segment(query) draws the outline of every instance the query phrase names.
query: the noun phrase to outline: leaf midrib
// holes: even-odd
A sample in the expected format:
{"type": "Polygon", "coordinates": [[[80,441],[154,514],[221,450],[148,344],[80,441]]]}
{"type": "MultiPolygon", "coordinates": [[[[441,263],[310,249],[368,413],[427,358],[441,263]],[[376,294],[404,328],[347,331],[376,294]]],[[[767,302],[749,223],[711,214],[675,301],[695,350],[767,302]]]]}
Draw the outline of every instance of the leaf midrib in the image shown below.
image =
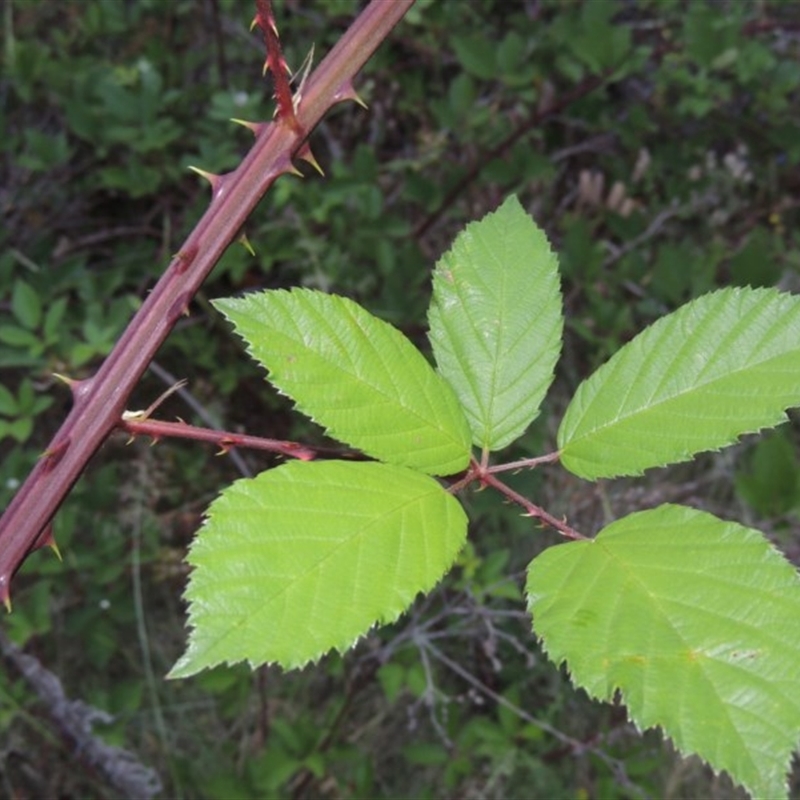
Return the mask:
{"type": "MultiPolygon", "coordinates": [[[[372,519],[366,526],[344,537],[330,550],[325,554],[324,558],[318,561],[304,572],[300,577],[296,577],[291,583],[262,601],[253,613],[237,615],[236,619],[240,621],[239,625],[233,625],[224,631],[204,648],[206,653],[216,650],[227,638],[241,629],[245,623],[249,623],[258,618],[259,614],[267,614],[272,612],[270,605],[293,588],[299,581],[308,579],[314,571],[319,569],[321,565],[357,536],[361,537],[377,523],[384,520],[394,514],[402,513],[402,510],[435,494],[435,490],[432,486],[430,491],[416,495],[407,501],[392,508],[392,510],[372,519]]],[[[215,609],[214,615],[218,614],[215,609]]]]}
{"type": "MultiPolygon", "coordinates": [[[[272,331],[272,337],[280,339],[291,345],[299,345],[305,350],[307,358],[313,358],[328,370],[333,369],[383,401],[388,405],[400,409],[408,416],[420,421],[419,430],[432,429],[437,431],[459,450],[463,449],[464,443],[458,436],[457,431],[438,415],[430,395],[431,381],[421,382],[421,367],[411,366],[412,376],[421,396],[425,398],[427,409],[418,409],[408,403],[406,396],[398,394],[396,384],[393,384],[394,396],[389,391],[367,380],[355,369],[356,365],[350,359],[349,366],[352,371],[348,371],[348,363],[329,362],[321,352],[303,339],[302,330],[296,324],[291,335],[277,325],[270,308],[261,308],[270,321],[266,323],[272,331]],[[402,396],[402,403],[397,399],[402,396]]],[[[330,326],[322,311],[312,302],[303,302],[303,310],[314,314],[318,321],[324,322],[326,335],[335,341],[338,351],[349,356],[349,349],[344,345],[338,332],[330,326]]],[[[372,344],[364,329],[348,304],[340,302],[339,306],[347,315],[347,320],[367,342],[372,344]]],[[[447,396],[447,386],[429,365],[423,362],[431,370],[433,381],[440,381],[442,403],[449,412],[454,404],[447,396]]],[[[282,375],[278,380],[295,385],[314,385],[314,381],[291,378],[282,375]]],[[[392,377],[390,365],[385,362],[381,351],[374,347],[373,352],[377,355],[386,374],[392,377]]],[[[284,355],[261,340],[258,348],[279,356],[284,355]]],[[[257,326],[265,323],[245,307],[244,312],[257,326]]],[[[301,403],[293,398],[299,407],[316,421],[314,413],[306,410],[308,403],[301,403]]],[[[389,331],[381,330],[380,337],[385,340],[389,335],[389,331]]],[[[289,311],[286,304],[282,302],[279,307],[284,312],[289,311]]],[[[253,349],[253,343],[243,336],[248,345],[253,349]]],[[[270,369],[271,375],[283,370],[277,369],[270,369]]],[[[266,361],[261,356],[255,356],[260,361],[266,361]]],[[[335,433],[334,427],[324,426],[335,433]]],[[[398,343],[392,343],[396,349],[398,343]]]]}
{"type": "MultiPolygon", "coordinates": [[[[750,361],[738,369],[731,370],[721,375],[717,375],[706,381],[692,384],[681,391],[666,396],[647,406],[640,406],[626,413],[621,414],[602,424],[596,426],[577,436],[573,435],[561,450],[566,449],[571,445],[588,437],[597,435],[605,430],[674,401],[679,400],[686,395],[702,390],[706,391],[716,383],[720,383],[740,377],[749,371],[768,366],[770,362],[780,360],[789,356],[795,351],[800,352],[800,346],[792,349],[787,349],[779,354],[757,362],[750,361]]],[[[665,373],[669,371],[677,361],[678,355],[672,359],[665,373]]],[[[628,394],[637,387],[633,384],[628,387],[628,394]]],[[[586,417],[588,410],[584,409],[582,419],[586,417]]],[[[597,394],[591,400],[595,402],[597,394]]],[[[576,424],[575,431],[580,426],[576,424]]],[[[715,357],[719,350],[715,351],[715,357]]]]}

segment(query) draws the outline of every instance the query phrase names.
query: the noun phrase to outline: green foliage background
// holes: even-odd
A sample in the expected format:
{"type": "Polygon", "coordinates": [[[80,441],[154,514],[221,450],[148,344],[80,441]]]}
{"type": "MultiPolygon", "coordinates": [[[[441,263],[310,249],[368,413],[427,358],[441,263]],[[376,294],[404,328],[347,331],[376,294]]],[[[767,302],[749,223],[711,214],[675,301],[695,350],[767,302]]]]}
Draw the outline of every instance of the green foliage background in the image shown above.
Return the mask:
{"type": "MultiPolygon", "coordinates": [[[[577,383],[648,322],[714,286],[753,285],[798,290],[800,7],[794,2],[564,2],[419,2],[362,74],[358,88],[371,109],[339,108],[310,140],[327,177],[281,178],[246,226],[257,256],[232,247],[163,350],[131,407],[145,407],[174,376],[188,378],[195,409],[172,397],[161,413],[274,437],[319,440],[318,429],[290,422],[286,403],[271,394],[207,300],[252,289],[304,285],[350,295],[423,345],[432,266],[458,230],[516,191],[560,252],[568,324],[556,390],[515,456],[534,455],[552,446],[563,409],[577,383]]],[[[273,463],[248,452],[236,463],[191,444],[112,441],[105,447],[55,523],[63,565],[44,552],[33,557],[16,582],[14,614],[3,620],[4,630],[59,675],[67,692],[115,716],[101,734],[157,768],[171,797],[431,796],[730,797],[729,786],[694,763],[677,760],[655,735],[637,736],[621,708],[593,706],[548,664],[532,639],[521,599],[522,566],[553,537],[478,495],[470,496],[471,541],[444,585],[391,628],[376,633],[344,659],[332,657],[297,674],[220,669],[183,683],[161,680],[184,647],[183,555],[202,514],[221,484],[273,463]]],[[[94,0],[7,0],[3,7],[0,209],[0,505],[4,506],[62,418],[68,401],[51,373],[80,377],[93,371],[207,203],[208,191],[185,167],[229,170],[247,149],[249,134],[226,120],[268,118],[272,113],[249,0],[94,0]]],[[[767,439],[660,474],[647,483],[607,482],[597,491],[557,470],[551,483],[520,475],[518,486],[586,533],[631,510],[671,500],[690,503],[763,529],[796,561],[800,552],[797,426],[793,421],[767,439]]],[[[6,732],[0,771],[9,791],[102,797],[109,791],[98,778],[81,773],[34,698],[8,669],[0,680],[0,712],[6,732]]],[[[352,0],[287,1],[276,8],[288,62],[297,68],[313,44],[320,59],[360,5],[352,0]]]]}

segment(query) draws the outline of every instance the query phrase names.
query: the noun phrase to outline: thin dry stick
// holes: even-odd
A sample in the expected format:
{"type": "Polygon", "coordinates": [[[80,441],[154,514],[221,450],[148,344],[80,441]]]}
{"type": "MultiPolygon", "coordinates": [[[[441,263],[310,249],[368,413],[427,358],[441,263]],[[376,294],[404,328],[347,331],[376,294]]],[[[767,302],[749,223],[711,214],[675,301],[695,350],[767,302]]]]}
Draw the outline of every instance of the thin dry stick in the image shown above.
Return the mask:
{"type": "Polygon", "coordinates": [[[162,788],[157,772],[139,762],[135,755],[126,750],[108,745],[93,733],[92,728],[95,723],[107,724],[113,720],[108,714],[81,701],[68,698],[58,677],[48,670],[34,657],[26,654],[0,630],[0,653],[28,684],[40,700],[43,707],[60,732],[70,744],[74,759],[103,777],[106,781],[124,796],[146,799],[159,794],[162,788]]]}
{"type": "Polygon", "coordinates": [[[545,108],[537,110],[522,124],[491,150],[483,154],[452,188],[436,210],[418,224],[413,232],[413,237],[418,240],[431,228],[472,182],[474,182],[487,165],[507,151],[520,139],[538,127],[547,119],[555,115],[574,102],[595,90],[603,84],[613,70],[609,69],[599,75],[591,76],[576,87],[545,108]]]}
{"type": "MultiPolygon", "coordinates": [[[[217,420],[210,414],[208,410],[187,388],[182,387],[177,390],[176,394],[200,419],[206,426],[215,430],[221,430],[217,420]]],[[[252,470],[240,453],[234,447],[225,453],[231,460],[241,475],[245,477],[252,477],[252,470]]],[[[154,360],[149,366],[149,370],[168,386],[172,386],[178,383],[178,378],[154,360]]]]}
{"type": "Polygon", "coordinates": [[[586,743],[571,737],[547,723],[536,718],[501,695],[492,690],[463,667],[448,657],[427,639],[423,638],[416,642],[419,647],[426,649],[442,664],[461,677],[478,691],[496,703],[506,708],[528,724],[532,725],[549,734],[566,745],[571,753],[578,754],[585,752],[592,753],[602,760],[610,769],[619,783],[641,796],[645,796],[641,789],[628,778],[623,762],[610,756],[592,743],[586,743]]]}

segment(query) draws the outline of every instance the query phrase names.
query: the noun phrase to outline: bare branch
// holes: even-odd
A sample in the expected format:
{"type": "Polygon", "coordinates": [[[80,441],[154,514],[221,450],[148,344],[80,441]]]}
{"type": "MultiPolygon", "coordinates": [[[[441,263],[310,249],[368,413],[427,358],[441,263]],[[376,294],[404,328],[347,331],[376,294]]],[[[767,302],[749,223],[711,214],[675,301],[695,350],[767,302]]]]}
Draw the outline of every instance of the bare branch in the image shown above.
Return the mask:
{"type": "Polygon", "coordinates": [[[107,744],[93,735],[92,726],[97,722],[108,724],[112,719],[107,713],[78,700],[70,700],[66,695],[60,680],[34,657],[26,654],[0,630],[0,653],[24,679],[38,697],[47,713],[70,744],[75,758],[100,776],[125,797],[148,799],[160,793],[163,787],[157,774],[153,769],[142,764],[133,753],[107,744]]]}

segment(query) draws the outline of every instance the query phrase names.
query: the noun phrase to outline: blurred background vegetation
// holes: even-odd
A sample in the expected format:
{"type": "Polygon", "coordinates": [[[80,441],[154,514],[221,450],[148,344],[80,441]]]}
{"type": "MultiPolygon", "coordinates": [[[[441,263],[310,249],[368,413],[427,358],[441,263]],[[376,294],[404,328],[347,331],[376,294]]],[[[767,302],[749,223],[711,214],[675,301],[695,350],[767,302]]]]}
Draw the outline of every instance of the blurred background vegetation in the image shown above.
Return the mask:
{"type": "MultiPolygon", "coordinates": [[[[159,415],[268,436],[318,441],[320,433],[271,392],[206,299],[263,287],[308,285],[352,296],[423,345],[430,269],[458,230],[515,191],[560,251],[568,329],[557,380],[543,413],[509,459],[551,450],[561,413],[578,382],[642,327],[692,297],[721,285],[771,285],[798,292],[800,179],[800,3],[774,0],[420,0],[357,81],[370,110],[339,106],[310,138],[326,177],[281,178],[245,228],[256,255],[237,245],[229,250],[161,352],[129,406],[142,408],[179,377],[190,383],[159,415]]],[[[222,458],[197,443],[111,440],[100,452],[55,522],[63,564],[47,552],[34,554],[15,581],[14,613],[2,619],[2,634],[58,676],[66,694],[106,713],[94,732],[156,772],[165,796],[192,798],[331,797],[534,798],[733,797],[731,785],[692,760],[682,760],[653,732],[640,736],[627,721],[624,708],[591,704],[542,653],[531,635],[521,592],[524,564],[556,537],[481,493],[466,497],[472,521],[470,544],[444,583],[395,625],[374,633],[344,657],[333,655],[302,671],[218,669],[181,683],[162,680],[184,645],[183,555],[218,487],[273,463],[251,452],[222,458]]],[[[87,376],[95,370],[208,202],[208,190],[186,166],[222,171],[235,167],[251,142],[228,118],[267,119],[273,112],[248,0],[4,0],[0,206],[0,507],[4,507],[69,408],[69,394],[52,375],[87,376]]],[[[516,487],[585,533],[633,509],[677,499],[759,527],[797,563],[800,553],[797,426],[794,420],[772,435],[641,480],[588,485],[555,468],[517,477],[516,487]]],[[[7,659],[0,683],[0,795],[15,798],[116,796],[122,791],[63,736],[51,713],[7,659]]],[[[317,63],[363,5],[355,0],[277,0],[276,12],[288,62],[297,69],[313,46],[317,63]]]]}

